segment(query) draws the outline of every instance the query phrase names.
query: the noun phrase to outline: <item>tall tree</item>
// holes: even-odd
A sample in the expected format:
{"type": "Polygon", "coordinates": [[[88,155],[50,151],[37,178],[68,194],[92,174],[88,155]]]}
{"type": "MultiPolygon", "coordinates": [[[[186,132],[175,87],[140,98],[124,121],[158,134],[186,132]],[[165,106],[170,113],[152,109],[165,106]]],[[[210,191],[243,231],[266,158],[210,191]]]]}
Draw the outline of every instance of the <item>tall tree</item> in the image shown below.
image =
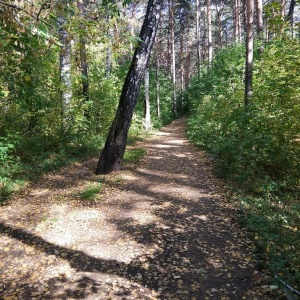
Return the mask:
{"type": "Polygon", "coordinates": [[[150,106],[149,87],[149,78],[150,80],[149,71],[149,65],[148,65],[145,71],[144,80],[144,90],[145,94],[144,101],[144,127],[146,131],[149,131],[151,128],[151,121],[150,106]]]}
{"type": "Polygon", "coordinates": [[[171,62],[172,60],[171,69],[172,79],[173,99],[173,113],[175,117],[177,114],[177,106],[176,83],[176,69],[175,50],[175,13],[174,15],[175,7],[175,0],[171,0],[170,10],[170,17],[171,37],[171,62]]]}
{"type": "Polygon", "coordinates": [[[200,67],[201,53],[200,42],[201,44],[200,37],[200,9],[199,0],[196,0],[196,38],[197,56],[197,65],[198,77],[200,74],[200,67]]]}
{"type": "Polygon", "coordinates": [[[128,133],[134,109],[136,105],[138,95],[140,88],[149,59],[151,51],[155,38],[160,17],[160,9],[163,0],[149,0],[144,21],[139,37],[139,41],[136,49],[128,72],[124,83],[116,115],[110,129],[105,145],[98,162],[96,170],[96,174],[107,174],[113,171],[119,170],[121,166],[121,162],[125,151],[128,133]]]}
{"type": "Polygon", "coordinates": [[[236,0],[234,1],[233,14],[234,32],[234,41],[236,42],[240,42],[241,38],[241,23],[240,8],[240,4],[241,6],[240,0],[236,0]]]}
{"type": "Polygon", "coordinates": [[[254,0],[246,0],[246,19],[247,23],[246,24],[247,28],[246,39],[246,56],[245,77],[245,106],[247,107],[249,104],[251,100],[252,92],[252,80],[253,58],[253,54],[254,38],[253,33],[254,35],[254,0]]]}
{"type": "MultiPolygon", "coordinates": [[[[83,34],[81,32],[80,35],[79,41],[80,49],[80,66],[82,78],[82,93],[86,101],[87,100],[89,99],[89,90],[88,69],[87,57],[86,48],[86,40],[83,34]]],[[[78,0],[77,3],[77,7],[81,18],[81,22],[83,22],[84,16],[84,7],[83,0],[78,0]]],[[[85,28],[82,24],[81,28],[84,33],[85,29],[85,28]]]]}
{"type": "Polygon", "coordinates": [[[207,6],[207,26],[208,44],[208,65],[209,69],[211,67],[213,51],[212,38],[212,30],[211,13],[211,0],[207,0],[206,2],[207,6]]]}
{"type": "Polygon", "coordinates": [[[297,0],[291,0],[291,3],[290,4],[287,18],[289,22],[291,27],[292,36],[294,39],[294,12],[296,1],[297,0]]]}
{"type": "Polygon", "coordinates": [[[62,108],[62,125],[63,131],[69,130],[70,122],[70,114],[69,110],[72,97],[71,74],[71,38],[67,29],[67,22],[64,14],[63,7],[61,13],[57,18],[57,22],[59,39],[61,45],[60,54],[60,70],[61,86],[62,108]]]}
{"type": "Polygon", "coordinates": [[[218,19],[218,23],[219,39],[219,45],[221,49],[223,46],[223,18],[224,2],[225,1],[221,0],[218,2],[220,3],[216,5],[216,10],[218,19]]]}
{"type": "Polygon", "coordinates": [[[257,33],[260,39],[263,32],[263,5],[262,0],[256,0],[256,10],[257,26],[257,33]]]}

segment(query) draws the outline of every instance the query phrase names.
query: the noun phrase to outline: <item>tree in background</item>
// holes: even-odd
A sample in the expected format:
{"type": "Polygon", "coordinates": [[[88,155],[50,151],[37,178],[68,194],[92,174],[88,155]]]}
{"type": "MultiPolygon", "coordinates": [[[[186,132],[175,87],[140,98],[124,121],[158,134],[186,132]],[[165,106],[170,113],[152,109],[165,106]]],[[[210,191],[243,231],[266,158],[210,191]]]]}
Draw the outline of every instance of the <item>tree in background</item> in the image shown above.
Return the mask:
{"type": "Polygon", "coordinates": [[[248,106],[250,103],[252,95],[252,86],[253,62],[254,40],[254,0],[246,0],[246,4],[247,12],[246,11],[247,18],[247,22],[246,43],[246,54],[245,75],[245,106],[248,106]]]}

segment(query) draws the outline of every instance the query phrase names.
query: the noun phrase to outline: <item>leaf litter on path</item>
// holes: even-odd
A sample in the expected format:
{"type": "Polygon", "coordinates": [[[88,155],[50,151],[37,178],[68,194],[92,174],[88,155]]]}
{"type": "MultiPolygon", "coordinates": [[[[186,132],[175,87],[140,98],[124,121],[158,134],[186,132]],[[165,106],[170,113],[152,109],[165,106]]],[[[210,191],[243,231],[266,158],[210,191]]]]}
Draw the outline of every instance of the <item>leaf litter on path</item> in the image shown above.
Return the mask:
{"type": "Polygon", "coordinates": [[[222,192],[224,184],[213,176],[211,162],[207,156],[189,143],[185,136],[185,119],[181,118],[164,128],[153,137],[140,144],[148,153],[137,166],[124,166],[123,171],[99,178],[93,174],[96,159],[73,165],[43,176],[38,183],[33,184],[23,193],[1,208],[0,227],[0,299],[132,299],[200,300],[205,299],[282,299],[277,290],[269,288],[267,275],[257,270],[257,262],[253,254],[253,244],[235,221],[235,209],[223,200],[222,192]],[[103,186],[93,201],[83,201],[80,196],[84,188],[101,181],[103,186]]]}

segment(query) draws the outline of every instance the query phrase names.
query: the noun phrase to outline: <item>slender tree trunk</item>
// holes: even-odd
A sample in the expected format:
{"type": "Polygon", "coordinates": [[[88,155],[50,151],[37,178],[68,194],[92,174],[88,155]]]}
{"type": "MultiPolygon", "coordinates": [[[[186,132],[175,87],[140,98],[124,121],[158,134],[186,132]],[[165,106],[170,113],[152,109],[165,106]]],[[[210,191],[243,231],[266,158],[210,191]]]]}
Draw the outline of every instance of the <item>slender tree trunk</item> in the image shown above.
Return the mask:
{"type": "Polygon", "coordinates": [[[111,28],[110,19],[110,13],[109,8],[110,7],[106,6],[106,21],[108,25],[107,30],[107,34],[109,38],[109,39],[106,46],[106,58],[105,73],[105,77],[107,78],[109,77],[111,73],[112,59],[112,42],[114,35],[113,29],[111,28]]]}
{"type": "Polygon", "coordinates": [[[147,131],[151,130],[151,121],[150,106],[149,87],[149,66],[146,67],[144,78],[144,89],[145,93],[144,102],[144,129],[147,131]]]}
{"type": "MultiPolygon", "coordinates": [[[[169,14],[168,23],[168,31],[167,50],[168,51],[167,64],[170,68],[171,70],[172,66],[172,58],[171,60],[172,54],[171,46],[172,42],[172,28],[171,30],[172,25],[171,21],[170,21],[172,17],[170,16],[172,15],[171,10],[171,1],[173,0],[168,0],[168,16],[169,14]]],[[[171,72],[172,74],[172,71],[171,72]]]]}
{"type": "Polygon", "coordinates": [[[158,55],[156,53],[156,99],[157,115],[158,119],[160,116],[160,85],[159,74],[159,70],[160,66],[159,59],[158,55]]]}
{"type": "MultiPolygon", "coordinates": [[[[82,79],[82,93],[86,101],[88,101],[89,97],[89,88],[88,71],[88,67],[86,49],[86,41],[84,37],[80,34],[81,35],[79,40],[80,44],[80,64],[82,79]]],[[[78,0],[77,3],[77,7],[79,11],[81,18],[85,17],[84,16],[84,11],[83,2],[82,0],[78,0]]]]}
{"type": "Polygon", "coordinates": [[[207,25],[208,43],[208,67],[211,68],[212,60],[213,51],[212,40],[212,31],[211,14],[211,0],[208,0],[206,1],[207,5],[207,25]]]}
{"type": "Polygon", "coordinates": [[[263,5],[262,0],[256,0],[256,9],[257,27],[257,33],[260,39],[261,37],[262,39],[263,29],[263,5]]]}
{"type": "MultiPolygon", "coordinates": [[[[162,20],[157,30],[157,34],[156,43],[157,45],[155,55],[155,64],[156,84],[156,110],[157,116],[159,119],[161,114],[160,111],[160,80],[159,76],[160,68],[160,53],[164,52],[163,51],[162,40],[162,35],[161,37],[162,31],[162,20]]],[[[160,11],[160,21],[162,18],[162,11],[160,11]]]]}
{"type": "Polygon", "coordinates": [[[62,46],[60,50],[60,71],[61,87],[62,109],[62,127],[63,131],[67,131],[71,125],[69,109],[70,109],[70,104],[72,97],[71,74],[71,46],[69,33],[66,29],[66,19],[62,16],[58,16],[57,20],[59,40],[62,46]]]}
{"type": "Polygon", "coordinates": [[[113,171],[119,170],[121,166],[121,162],[124,154],[126,145],[128,132],[130,125],[134,109],[136,105],[138,95],[140,88],[149,59],[151,51],[155,38],[159,21],[162,0],[149,0],[143,25],[139,36],[140,40],[136,49],[128,72],[124,83],[116,115],[110,129],[105,146],[100,156],[95,174],[107,174],[113,171]]]}
{"type": "MultiPolygon", "coordinates": [[[[185,55],[186,59],[185,70],[185,81],[184,79],[185,85],[185,89],[187,89],[188,88],[190,72],[190,50],[189,52],[190,46],[189,48],[190,33],[189,24],[187,24],[187,33],[185,55]]],[[[199,71],[201,70],[197,69],[199,73],[199,71]]],[[[199,42],[200,44],[200,39],[199,42]]]]}
{"type": "Polygon", "coordinates": [[[247,21],[246,26],[247,24],[246,43],[246,56],[245,77],[245,105],[246,107],[250,104],[252,95],[252,78],[253,58],[253,54],[254,36],[253,38],[254,30],[254,0],[246,0],[246,10],[247,8],[246,17],[247,21]]]}
{"type": "Polygon", "coordinates": [[[224,2],[222,1],[220,1],[219,5],[216,5],[217,14],[218,18],[218,22],[219,38],[219,43],[221,49],[223,46],[223,16],[224,2]]]}
{"type": "Polygon", "coordinates": [[[234,27],[233,31],[234,37],[234,42],[239,42],[238,37],[238,19],[239,11],[238,0],[235,0],[233,8],[233,15],[234,27]]]}
{"type": "Polygon", "coordinates": [[[200,9],[199,0],[196,0],[196,36],[197,54],[197,66],[198,76],[200,76],[200,66],[201,56],[200,41],[201,37],[200,36],[200,9]]]}
{"type": "Polygon", "coordinates": [[[234,5],[234,40],[236,42],[240,42],[241,40],[241,15],[240,10],[241,4],[240,0],[235,0],[234,5]]]}
{"type": "Polygon", "coordinates": [[[237,30],[238,42],[241,42],[242,38],[242,32],[241,15],[240,11],[241,5],[241,0],[237,0],[237,30]]]}
{"type": "Polygon", "coordinates": [[[184,20],[181,19],[180,26],[180,81],[181,93],[184,89],[184,70],[183,63],[184,65],[183,53],[184,49],[183,45],[184,31],[185,30],[184,25],[184,20]]]}
{"type": "Polygon", "coordinates": [[[175,0],[171,0],[170,14],[171,30],[171,46],[172,64],[171,68],[172,78],[173,100],[173,115],[176,116],[177,116],[177,101],[176,96],[177,98],[176,91],[176,69],[175,50],[175,22],[174,14],[175,4],[175,0]]]}
{"type": "Polygon", "coordinates": [[[296,37],[295,36],[294,31],[294,11],[296,2],[295,0],[291,0],[290,6],[289,9],[287,18],[290,24],[291,28],[292,38],[296,37]]]}

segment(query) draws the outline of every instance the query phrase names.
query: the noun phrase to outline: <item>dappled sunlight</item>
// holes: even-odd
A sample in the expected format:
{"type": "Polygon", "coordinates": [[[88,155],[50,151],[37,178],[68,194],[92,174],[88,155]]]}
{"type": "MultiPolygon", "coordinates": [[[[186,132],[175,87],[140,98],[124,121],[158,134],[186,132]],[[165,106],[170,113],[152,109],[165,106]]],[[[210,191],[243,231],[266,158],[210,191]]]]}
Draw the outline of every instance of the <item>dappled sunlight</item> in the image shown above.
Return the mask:
{"type": "Polygon", "coordinates": [[[157,148],[162,148],[166,149],[170,148],[174,148],[178,147],[178,146],[163,144],[156,144],[158,145],[153,145],[150,147],[157,148]]]}
{"type": "Polygon", "coordinates": [[[176,138],[161,142],[164,137],[147,145],[147,154],[138,168],[129,167],[124,171],[101,177],[94,176],[93,169],[86,166],[75,165],[70,173],[65,168],[59,173],[46,175],[39,185],[16,203],[13,210],[9,206],[1,208],[0,230],[4,233],[0,240],[0,268],[9,270],[9,276],[4,276],[7,295],[13,295],[8,291],[16,289],[14,283],[20,281],[23,299],[65,299],[112,300],[205,299],[221,299],[225,292],[233,297],[224,299],[242,299],[244,295],[253,295],[247,293],[254,266],[248,253],[244,255],[240,248],[245,246],[234,233],[234,229],[229,216],[231,210],[220,202],[221,198],[215,191],[218,184],[211,176],[211,170],[204,156],[194,155],[193,148],[180,137],[176,130],[176,138]],[[101,187],[94,199],[90,200],[80,197],[81,193],[92,185],[101,187]],[[239,276],[247,280],[241,281],[239,276]]]}
{"type": "Polygon", "coordinates": [[[174,153],[174,154],[171,155],[181,158],[184,158],[188,156],[185,154],[178,154],[174,153]]]}
{"type": "MultiPolygon", "coordinates": [[[[63,204],[53,205],[49,210],[43,221],[40,222],[36,228],[35,232],[48,242],[61,246],[76,250],[80,250],[88,255],[98,258],[109,260],[113,260],[128,263],[138,255],[145,253],[146,248],[137,243],[129,233],[125,243],[119,241],[124,238],[123,233],[116,228],[110,221],[112,215],[108,217],[105,213],[93,208],[71,208],[63,204]],[[83,234],[78,235],[78,231],[83,234]],[[93,243],[89,243],[92,239],[93,243]]],[[[136,221],[138,225],[142,225],[155,222],[155,218],[151,213],[146,211],[142,214],[138,215],[134,214],[134,210],[129,209],[121,214],[121,218],[132,218],[136,221]]],[[[116,218],[120,217],[116,215],[116,218]]]]}
{"type": "Polygon", "coordinates": [[[158,136],[169,136],[173,135],[173,133],[161,131],[156,134],[158,136]]]}
{"type": "Polygon", "coordinates": [[[188,141],[185,139],[171,139],[173,140],[168,140],[168,144],[175,144],[179,145],[186,144],[188,141]]]}
{"type": "Polygon", "coordinates": [[[158,160],[165,159],[161,156],[149,156],[150,159],[152,159],[158,160]]]}
{"type": "Polygon", "coordinates": [[[178,198],[184,200],[193,201],[197,201],[201,197],[210,198],[212,197],[207,191],[199,189],[194,189],[190,188],[187,190],[186,186],[181,186],[176,184],[172,186],[168,185],[161,185],[158,187],[157,185],[149,186],[148,190],[153,192],[156,193],[160,192],[159,193],[178,198]]]}
{"type": "Polygon", "coordinates": [[[188,175],[177,173],[172,173],[164,171],[157,170],[153,170],[149,168],[140,168],[137,170],[146,176],[149,175],[159,176],[163,178],[167,178],[182,179],[186,179],[193,178],[188,175]]]}

